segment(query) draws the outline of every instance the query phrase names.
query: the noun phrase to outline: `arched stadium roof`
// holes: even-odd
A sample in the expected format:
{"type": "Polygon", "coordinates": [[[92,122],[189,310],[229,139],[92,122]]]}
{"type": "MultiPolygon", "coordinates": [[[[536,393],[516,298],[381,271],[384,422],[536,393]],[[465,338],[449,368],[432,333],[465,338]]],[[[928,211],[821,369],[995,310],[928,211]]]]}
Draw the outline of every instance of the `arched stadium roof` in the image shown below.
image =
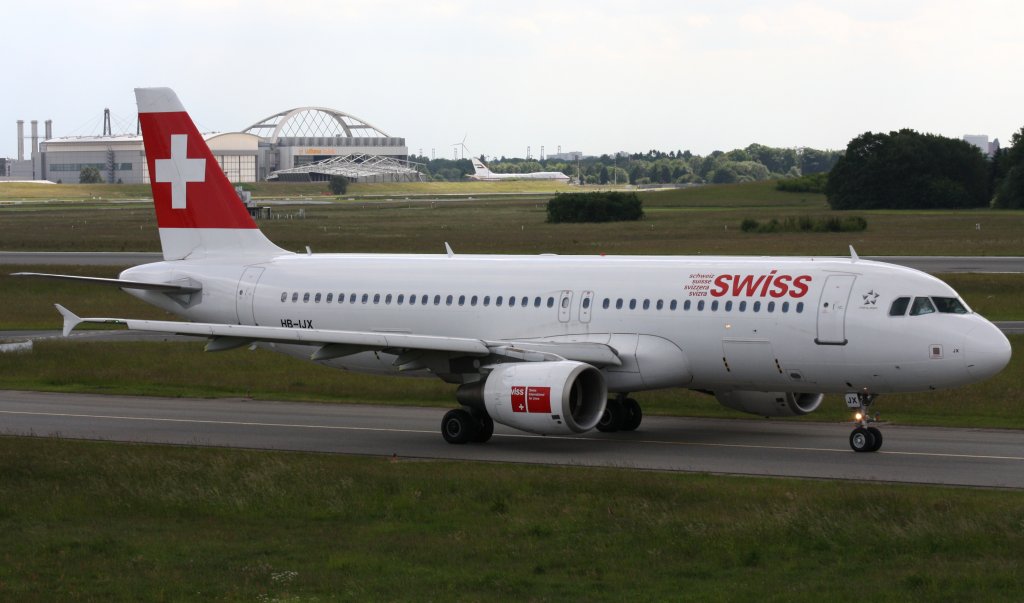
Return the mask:
{"type": "Polygon", "coordinates": [[[285,110],[263,119],[246,128],[244,132],[259,136],[276,145],[281,138],[309,137],[367,137],[390,138],[390,135],[360,118],[338,110],[322,107],[309,106],[285,110]]]}

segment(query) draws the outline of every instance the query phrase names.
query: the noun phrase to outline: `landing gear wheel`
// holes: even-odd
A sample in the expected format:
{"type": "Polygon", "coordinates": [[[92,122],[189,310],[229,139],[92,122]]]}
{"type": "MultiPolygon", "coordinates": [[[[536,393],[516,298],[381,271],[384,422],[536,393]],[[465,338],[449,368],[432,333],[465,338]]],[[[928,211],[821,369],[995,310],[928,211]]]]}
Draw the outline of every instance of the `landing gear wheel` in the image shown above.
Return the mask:
{"type": "Polygon", "coordinates": [[[486,442],[492,437],[494,430],[494,421],[485,411],[471,408],[470,413],[476,422],[476,432],[470,441],[477,443],[482,443],[486,442]]]}
{"type": "Polygon", "coordinates": [[[879,419],[877,412],[873,418],[868,412],[877,395],[863,392],[847,393],[845,399],[848,408],[855,411],[854,418],[856,426],[850,436],[850,444],[852,449],[857,452],[876,452],[881,448],[883,440],[881,430],[869,424],[877,423],[879,419]]]}
{"type": "Polygon", "coordinates": [[[447,442],[453,444],[463,444],[472,440],[479,430],[477,422],[471,414],[466,409],[454,409],[447,412],[442,419],[441,428],[442,435],[447,442]]]}
{"type": "Polygon", "coordinates": [[[622,403],[617,400],[608,400],[604,411],[596,426],[598,431],[609,433],[617,431],[621,428],[622,422],[622,418],[625,413],[622,403]]]}
{"type": "Polygon", "coordinates": [[[620,428],[623,431],[634,431],[640,426],[643,416],[640,404],[635,399],[627,398],[621,402],[623,411],[621,419],[620,428]]]}
{"type": "Polygon", "coordinates": [[[868,428],[858,427],[851,432],[849,439],[851,448],[856,452],[870,452],[875,450],[875,436],[868,428]]]}
{"type": "Polygon", "coordinates": [[[881,432],[878,428],[874,427],[866,427],[867,431],[873,436],[874,442],[869,452],[874,452],[878,451],[881,447],[883,442],[883,437],[881,432]]]}

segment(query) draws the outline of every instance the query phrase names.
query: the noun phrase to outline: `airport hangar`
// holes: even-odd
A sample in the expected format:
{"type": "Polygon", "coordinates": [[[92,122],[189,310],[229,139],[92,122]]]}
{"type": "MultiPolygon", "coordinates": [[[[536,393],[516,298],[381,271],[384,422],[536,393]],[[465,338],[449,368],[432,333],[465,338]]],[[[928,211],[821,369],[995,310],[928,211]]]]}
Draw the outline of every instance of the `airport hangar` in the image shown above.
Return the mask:
{"type": "MultiPolygon", "coordinates": [[[[257,122],[240,132],[204,134],[208,146],[231,182],[246,183],[267,180],[308,181],[327,180],[336,175],[342,175],[354,182],[405,182],[426,180],[421,165],[409,161],[405,138],[391,136],[382,130],[355,116],[338,110],[321,107],[300,107],[279,112],[257,122]]],[[[138,134],[56,138],[44,139],[32,153],[33,177],[37,179],[78,184],[81,168],[94,166],[107,183],[150,183],[142,138],[138,134]]],[[[19,152],[23,140],[19,137],[19,152]]]]}

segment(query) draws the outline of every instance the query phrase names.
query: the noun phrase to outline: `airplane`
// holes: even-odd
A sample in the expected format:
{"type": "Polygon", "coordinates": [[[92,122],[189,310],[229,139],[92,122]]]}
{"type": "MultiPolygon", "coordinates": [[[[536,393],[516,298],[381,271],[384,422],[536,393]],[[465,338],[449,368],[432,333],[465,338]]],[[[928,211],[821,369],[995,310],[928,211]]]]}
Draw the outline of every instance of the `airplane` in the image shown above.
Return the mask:
{"type": "Polygon", "coordinates": [[[855,452],[878,451],[883,436],[869,412],[879,394],[952,388],[990,378],[1009,364],[1010,342],[992,323],[976,313],[944,281],[910,268],[860,259],[851,246],[849,258],[650,256],[462,255],[446,244],[444,254],[322,254],[289,252],[268,241],[247,212],[175,93],[169,88],[139,88],[136,95],[164,261],[127,268],[116,279],[32,273],[21,274],[115,286],[188,322],[80,317],[58,304],[65,336],[82,323],[115,323],[133,330],[207,337],[207,352],[256,346],[337,368],[374,373],[435,377],[458,386],[454,395],[461,406],[443,414],[441,436],[451,444],[481,443],[491,439],[495,423],[538,434],[559,435],[636,430],[642,422],[642,409],[630,393],[653,389],[684,388],[706,393],[728,408],[765,417],[806,415],[818,409],[826,393],[842,394],[855,416],[848,443],[855,452]]]}
{"type": "Polygon", "coordinates": [[[475,157],[471,159],[475,174],[467,176],[470,180],[485,181],[518,180],[553,180],[567,182],[571,179],[561,172],[543,172],[521,173],[494,173],[480,160],[475,157]]]}

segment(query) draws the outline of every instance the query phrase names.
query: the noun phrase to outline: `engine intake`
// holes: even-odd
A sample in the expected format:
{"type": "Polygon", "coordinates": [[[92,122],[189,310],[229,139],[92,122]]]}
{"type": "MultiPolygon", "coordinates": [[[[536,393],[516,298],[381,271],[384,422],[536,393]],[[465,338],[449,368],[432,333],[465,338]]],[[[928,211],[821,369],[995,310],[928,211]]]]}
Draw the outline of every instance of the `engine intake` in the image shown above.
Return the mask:
{"type": "Polygon", "coordinates": [[[607,400],[607,389],[603,374],[594,367],[584,363],[569,361],[503,364],[493,369],[484,381],[461,386],[457,392],[457,398],[461,404],[478,408],[483,407],[494,421],[520,430],[546,435],[560,435],[586,432],[595,427],[604,411],[607,400]]]}
{"type": "Polygon", "coordinates": [[[715,393],[715,397],[723,406],[747,413],[768,417],[795,416],[806,415],[816,410],[823,400],[824,394],[795,393],[785,392],[730,391],[715,393]]]}

